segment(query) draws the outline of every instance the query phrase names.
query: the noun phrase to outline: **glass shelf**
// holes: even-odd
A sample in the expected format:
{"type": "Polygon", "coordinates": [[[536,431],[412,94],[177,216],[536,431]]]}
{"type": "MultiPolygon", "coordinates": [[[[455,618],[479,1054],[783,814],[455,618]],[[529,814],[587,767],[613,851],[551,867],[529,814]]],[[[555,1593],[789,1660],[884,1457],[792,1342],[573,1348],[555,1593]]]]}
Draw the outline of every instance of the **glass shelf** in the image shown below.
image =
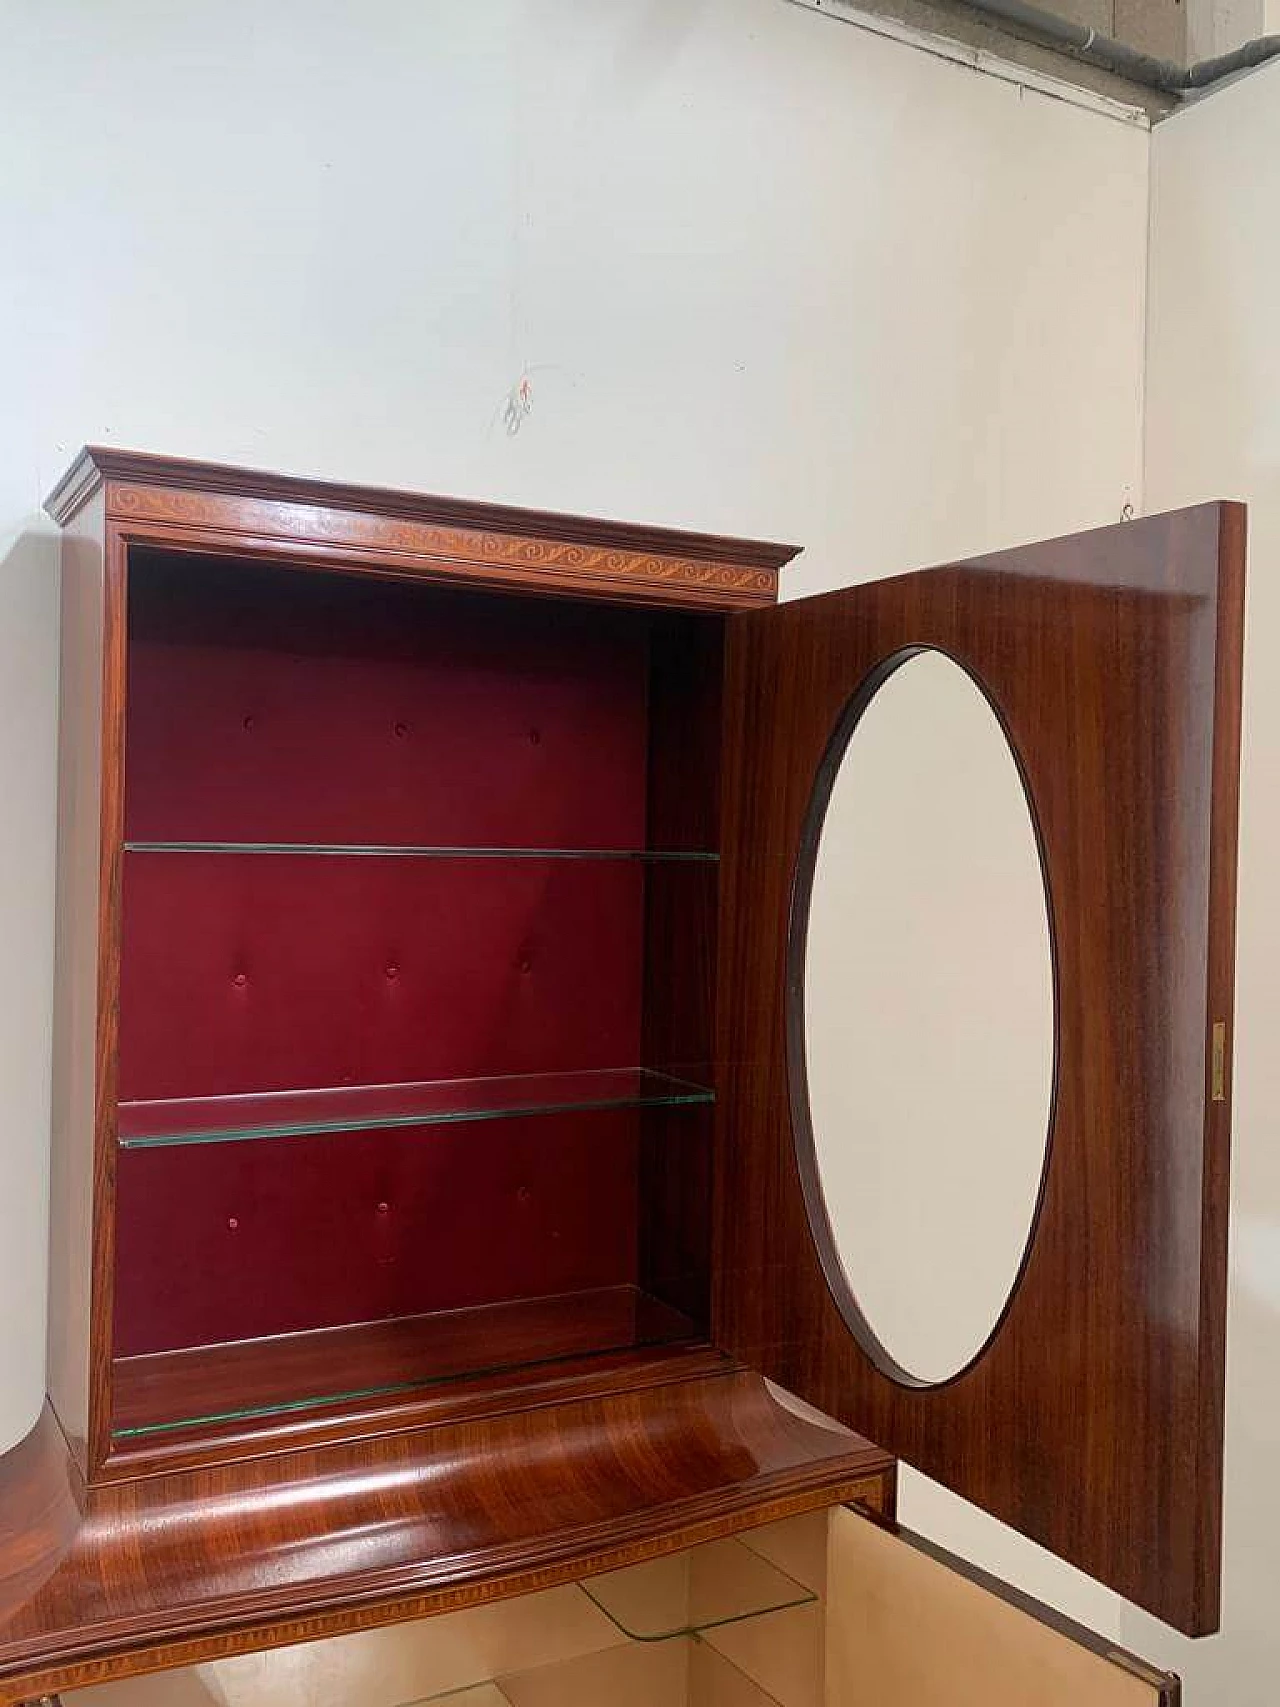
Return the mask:
{"type": "Polygon", "coordinates": [[[381,1402],[464,1380],[477,1380],[561,1363],[699,1342],[704,1337],[692,1319],[633,1285],[619,1286],[440,1312],[120,1358],[113,1363],[113,1440],[127,1442],[238,1423],[249,1424],[381,1402]]]}
{"type": "Polygon", "coordinates": [[[518,1075],[369,1086],[348,1086],[230,1096],[121,1102],[118,1111],[119,1145],[127,1151],[191,1144],[212,1144],[327,1133],[424,1126],[579,1111],[707,1104],[714,1102],[714,1090],[648,1068],[518,1075]]]}
{"type": "Polygon", "coordinates": [[[559,848],[406,844],[357,844],[310,842],[125,841],[125,852],[144,854],[224,854],[436,859],[443,860],[581,860],[666,863],[718,864],[718,853],[698,850],[653,850],[602,848],[559,848]]]}
{"type": "Polygon", "coordinates": [[[778,1707],[777,1700],[728,1657],[692,1633],[644,1648],[625,1643],[483,1681],[418,1697],[410,1707],[555,1707],[595,1707],[606,1700],[618,1707],[778,1707]]]}
{"type": "Polygon", "coordinates": [[[656,1642],[711,1629],[763,1614],[814,1603],[817,1595],[739,1539],[727,1539],[698,1546],[681,1553],[598,1575],[580,1582],[579,1587],[625,1635],[637,1641],[656,1642]]]}

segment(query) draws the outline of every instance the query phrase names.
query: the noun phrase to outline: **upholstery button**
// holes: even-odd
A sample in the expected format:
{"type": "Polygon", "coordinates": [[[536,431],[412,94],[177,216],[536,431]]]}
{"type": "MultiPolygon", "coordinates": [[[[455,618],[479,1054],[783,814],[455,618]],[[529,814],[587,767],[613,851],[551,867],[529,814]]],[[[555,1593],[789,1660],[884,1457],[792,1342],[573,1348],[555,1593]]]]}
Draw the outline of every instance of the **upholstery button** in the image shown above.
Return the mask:
{"type": "Polygon", "coordinates": [[[537,728],[530,728],[528,738],[531,745],[536,746],[540,745],[542,739],[540,730],[537,728]]]}
{"type": "Polygon", "coordinates": [[[388,963],[385,968],[385,976],[391,980],[398,978],[400,969],[396,963],[388,963]]]}
{"type": "Polygon", "coordinates": [[[397,721],[394,725],[394,733],[397,738],[405,738],[409,731],[409,726],[404,721],[397,721]]]}
{"type": "Polygon", "coordinates": [[[376,1207],[377,1214],[381,1216],[385,1216],[389,1214],[389,1204],[384,1201],[378,1203],[376,1207]]]}
{"type": "Polygon", "coordinates": [[[233,1232],[237,1231],[239,1227],[239,1219],[233,1216],[228,1219],[228,1229],[233,1232]]]}
{"type": "Polygon", "coordinates": [[[234,975],[233,980],[234,985],[241,988],[245,987],[248,981],[247,974],[243,971],[239,971],[234,975]]]}
{"type": "Polygon", "coordinates": [[[255,725],[255,718],[251,715],[246,715],[242,721],[242,726],[245,732],[253,732],[255,725]]]}

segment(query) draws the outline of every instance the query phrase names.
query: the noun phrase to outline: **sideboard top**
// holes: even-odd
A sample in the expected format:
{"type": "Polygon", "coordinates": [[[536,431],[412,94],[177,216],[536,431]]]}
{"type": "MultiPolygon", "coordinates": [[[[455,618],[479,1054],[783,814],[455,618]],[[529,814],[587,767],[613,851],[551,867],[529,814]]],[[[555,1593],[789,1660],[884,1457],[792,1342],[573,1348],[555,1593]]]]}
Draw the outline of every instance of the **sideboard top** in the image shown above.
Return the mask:
{"type": "Polygon", "coordinates": [[[490,569],[503,579],[520,570],[574,580],[595,593],[648,583],[651,598],[663,583],[674,601],[733,607],[774,601],[779,570],[798,553],[795,546],[402,491],[296,477],[99,446],[83,449],[46,500],[47,514],[64,526],[104,487],[106,518],[189,549],[199,547],[199,532],[218,537],[221,548],[288,542],[297,551],[311,543],[330,552],[349,544],[360,556],[371,552],[490,569]]]}

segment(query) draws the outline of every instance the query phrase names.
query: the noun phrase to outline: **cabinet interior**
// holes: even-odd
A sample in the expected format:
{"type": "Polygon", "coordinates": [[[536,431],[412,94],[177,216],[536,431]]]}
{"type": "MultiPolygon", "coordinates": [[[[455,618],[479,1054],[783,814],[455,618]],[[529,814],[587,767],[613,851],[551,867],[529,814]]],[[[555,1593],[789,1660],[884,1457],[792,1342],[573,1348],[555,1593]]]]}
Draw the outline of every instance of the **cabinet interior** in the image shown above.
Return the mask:
{"type": "Polygon", "coordinates": [[[722,618],[348,576],[134,546],[129,557],[112,1431],[117,1443],[362,1402],[505,1370],[540,1370],[705,1338],[708,1331],[712,1012],[719,846],[718,777],[722,618]]]}
{"type": "Polygon", "coordinates": [[[582,1581],[436,1617],[74,1691],[64,1707],[289,1707],[302,1699],[316,1707],[437,1707],[592,1707],[604,1699],[620,1707],[1022,1707],[1179,1707],[1179,1680],[980,1573],[850,1509],[833,1506],[582,1581]]]}
{"type": "Polygon", "coordinates": [[[341,1707],[356,1700],[368,1707],[419,1707],[446,1702],[455,1707],[576,1707],[606,1699],[622,1707],[823,1707],[822,1672],[829,1513],[822,1510],[603,1575],[416,1622],[215,1661],[209,1664],[77,1690],[64,1696],[65,1707],[259,1707],[290,1707],[302,1699],[316,1707],[341,1707]]]}

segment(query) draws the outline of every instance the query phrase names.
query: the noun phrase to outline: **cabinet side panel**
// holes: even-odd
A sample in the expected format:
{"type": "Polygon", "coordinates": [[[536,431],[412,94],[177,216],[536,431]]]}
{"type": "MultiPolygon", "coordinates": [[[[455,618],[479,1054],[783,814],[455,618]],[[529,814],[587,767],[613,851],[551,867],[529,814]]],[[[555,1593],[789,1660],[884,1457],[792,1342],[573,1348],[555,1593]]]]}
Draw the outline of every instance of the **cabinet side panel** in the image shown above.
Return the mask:
{"type": "MultiPolygon", "coordinates": [[[[649,686],[648,846],[719,853],[719,775],[723,629],[720,619],[669,615],[654,624],[649,686]]],[[[717,864],[654,866],[646,875],[646,971],[644,997],[643,1064],[701,1084],[710,1083],[714,1022],[718,868],[717,864]]],[[[713,1111],[709,1106],[646,1110],[642,1116],[640,1242],[643,1286],[705,1327],[709,1314],[713,1111]]]]}
{"type": "Polygon", "coordinates": [[[918,1707],[1172,1707],[1180,1700],[1179,1681],[1058,1617],[992,1579],[981,1577],[910,1536],[888,1532],[847,1510],[832,1513],[829,1545],[825,1700],[840,1707],[878,1707],[887,1702],[909,1702],[918,1707]]]}
{"type": "MultiPolygon", "coordinates": [[[[1230,1146],[1232,1117],[1240,764],[1242,740],[1244,631],[1247,518],[1243,505],[1223,505],[1221,514],[1211,773],[1206,989],[1207,1047],[1203,1063],[1205,1126],[1203,1157],[1198,1457],[1195,1469],[1196,1484],[1211,1492],[1197,1507],[1197,1543],[1206,1562],[1206,1579],[1215,1586],[1221,1576],[1223,1507],[1222,1471],[1225,1439],[1228,1243],[1230,1212],[1230,1146]]],[[[1187,991],[1188,1007],[1197,1001],[1198,991],[1187,991]]],[[[1218,1595],[1210,1593],[1215,1611],[1218,1595]]]]}
{"type": "Polygon", "coordinates": [[[96,1042],[98,1011],[99,899],[105,567],[103,534],[104,507],[101,494],[82,509],[63,535],[61,558],[61,629],[56,933],[53,1057],[48,1378],[50,1397],[77,1456],[83,1461],[88,1437],[91,1315],[96,1042]]]}

